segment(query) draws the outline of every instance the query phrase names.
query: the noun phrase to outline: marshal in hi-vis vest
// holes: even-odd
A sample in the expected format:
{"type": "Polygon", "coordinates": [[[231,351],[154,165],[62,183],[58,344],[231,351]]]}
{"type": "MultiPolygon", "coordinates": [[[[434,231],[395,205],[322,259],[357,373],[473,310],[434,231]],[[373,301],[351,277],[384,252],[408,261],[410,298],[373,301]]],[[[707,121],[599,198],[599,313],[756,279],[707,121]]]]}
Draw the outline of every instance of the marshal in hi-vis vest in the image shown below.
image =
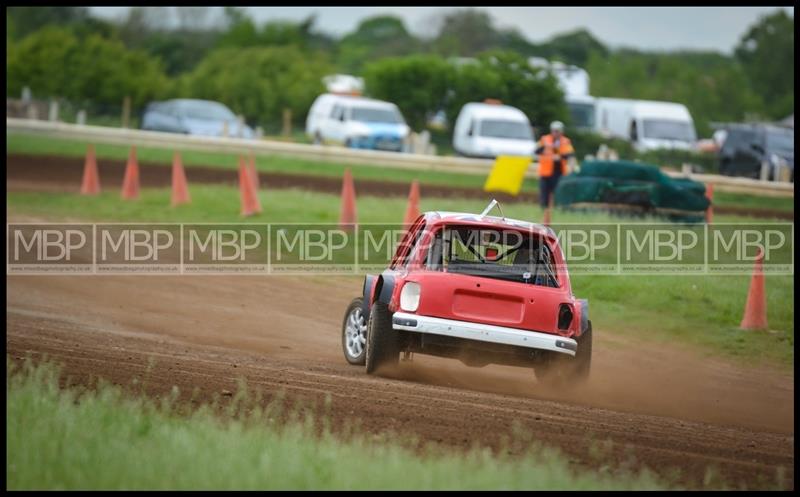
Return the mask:
{"type": "MultiPolygon", "coordinates": [[[[562,156],[574,153],[574,150],[569,139],[565,136],[561,135],[558,152],[554,151],[553,137],[550,133],[541,137],[537,148],[541,147],[545,148],[539,156],[539,177],[549,177],[553,175],[554,169],[554,163],[553,156],[557,153],[562,156]]],[[[561,174],[566,176],[567,172],[566,160],[562,158],[561,162],[561,174]]]]}

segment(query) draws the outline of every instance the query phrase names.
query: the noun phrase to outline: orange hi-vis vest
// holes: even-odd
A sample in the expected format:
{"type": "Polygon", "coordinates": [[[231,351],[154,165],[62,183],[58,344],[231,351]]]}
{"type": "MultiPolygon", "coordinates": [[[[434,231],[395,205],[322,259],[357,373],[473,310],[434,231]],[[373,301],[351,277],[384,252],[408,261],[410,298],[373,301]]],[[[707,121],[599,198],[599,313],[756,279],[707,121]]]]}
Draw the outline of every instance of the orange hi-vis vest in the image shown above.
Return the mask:
{"type": "MultiPolygon", "coordinates": [[[[543,135],[538,144],[537,148],[541,147],[545,148],[539,156],[539,177],[549,177],[553,175],[554,169],[554,163],[553,156],[557,153],[560,155],[573,154],[574,150],[569,139],[563,135],[561,137],[558,152],[554,151],[553,138],[551,134],[543,135]]],[[[566,160],[561,159],[561,174],[566,176],[567,172],[566,160]]]]}

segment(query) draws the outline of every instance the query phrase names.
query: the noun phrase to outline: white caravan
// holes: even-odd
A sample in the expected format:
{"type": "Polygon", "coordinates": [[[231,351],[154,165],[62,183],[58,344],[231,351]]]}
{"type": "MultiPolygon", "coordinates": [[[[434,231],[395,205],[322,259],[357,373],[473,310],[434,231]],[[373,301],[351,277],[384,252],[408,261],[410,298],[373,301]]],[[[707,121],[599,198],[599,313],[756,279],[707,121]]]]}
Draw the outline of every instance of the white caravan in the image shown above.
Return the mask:
{"type": "Polygon", "coordinates": [[[565,101],[571,116],[570,127],[581,130],[596,131],[596,112],[597,98],[587,95],[565,95],[565,101]]]}
{"type": "Polygon", "coordinates": [[[468,103],[463,106],[456,120],[453,132],[453,146],[456,152],[465,156],[487,158],[494,158],[500,155],[525,156],[532,157],[535,149],[534,137],[530,121],[522,111],[513,107],[496,103],[468,103]]]}
{"type": "Polygon", "coordinates": [[[588,72],[582,68],[572,65],[568,65],[558,61],[551,62],[541,57],[529,57],[528,62],[531,66],[540,68],[550,72],[555,76],[561,89],[564,93],[567,106],[571,115],[570,128],[591,131],[595,131],[596,98],[589,95],[590,79],[588,72]]]}
{"type": "Polygon", "coordinates": [[[530,57],[528,60],[529,65],[549,71],[554,75],[558,82],[560,87],[566,96],[589,95],[590,79],[588,72],[584,69],[574,65],[568,65],[558,61],[551,62],[546,59],[539,57],[530,57]]]}
{"type": "Polygon", "coordinates": [[[638,151],[645,151],[665,148],[669,149],[690,150],[695,149],[697,141],[693,120],[687,108],[681,104],[668,102],[622,99],[598,97],[596,101],[595,129],[602,135],[621,138],[630,141],[638,151]]]}
{"type": "Polygon", "coordinates": [[[327,143],[341,144],[351,148],[358,148],[397,151],[402,151],[411,131],[396,105],[389,102],[354,96],[330,94],[323,94],[318,97],[310,108],[306,123],[306,133],[316,144],[327,143]]]}

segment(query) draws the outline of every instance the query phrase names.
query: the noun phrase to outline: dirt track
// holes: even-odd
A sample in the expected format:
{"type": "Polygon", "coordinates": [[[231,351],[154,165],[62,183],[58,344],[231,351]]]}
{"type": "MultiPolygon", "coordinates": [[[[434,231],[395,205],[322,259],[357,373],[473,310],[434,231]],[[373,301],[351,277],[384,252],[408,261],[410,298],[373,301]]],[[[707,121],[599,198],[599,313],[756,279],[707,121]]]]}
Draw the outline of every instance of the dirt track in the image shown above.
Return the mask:
{"type": "MultiPolygon", "coordinates": [[[[7,154],[7,191],[79,191],[84,159],[55,156],[7,154]]],[[[337,178],[273,172],[261,172],[260,177],[266,188],[298,188],[336,194],[341,192],[341,180],[337,178]]],[[[187,178],[189,183],[238,185],[238,172],[233,169],[224,169],[208,166],[187,166],[187,178]]],[[[360,194],[383,196],[408,196],[408,185],[400,182],[355,179],[356,191],[360,194]]],[[[422,180],[421,189],[423,196],[485,199],[486,195],[481,189],[427,184],[422,180]]],[[[164,164],[141,162],[140,167],[140,179],[142,187],[168,187],[171,183],[171,170],[164,164]]],[[[719,214],[741,215],[771,219],[793,220],[793,213],[776,209],[759,209],[747,207],[717,206],[714,211],[719,214]]],[[[98,167],[102,185],[122,185],[125,161],[99,160],[98,167]]],[[[519,202],[534,204],[538,201],[538,191],[521,193],[517,198],[500,192],[492,195],[504,203],[519,202]]]]}
{"type": "Polygon", "coordinates": [[[565,451],[576,469],[624,465],[632,458],[662,475],[681,474],[680,481],[687,486],[700,486],[710,465],[731,485],[753,487],[794,486],[793,379],[789,373],[762,369],[744,369],[685,350],[619,338],[598,325],[591,382],[586,388],[569,393],[545,391],[529,370],[494,366],[473,370],[454,361],[418,356],[383,377],[366,376],[362,368],[349,366],[342,356],[339,336],[343,309],[360,288],[360,279],[335,277],[69,276],[7,276],[7,351],[13,358],[45,354],[66,364],[66,372],[77,383],[86,383],[95,375],[129,386],[134,377],[145,380],[149,394],[165,394],[176,384],[185,395],[198,388],[201,401],[227,390],[235,392],[237,377],[273,396],[284,390],[289,397],[320,405],[330,395],[329,415],[336,427],[356,419],[369,434],[389,431],[464,450],[476,443],[497,448],[518,423],[537,440],[565,451]],[[612,443],[603,459],[592,456],[590,447],[611,439],[612,443]]]}

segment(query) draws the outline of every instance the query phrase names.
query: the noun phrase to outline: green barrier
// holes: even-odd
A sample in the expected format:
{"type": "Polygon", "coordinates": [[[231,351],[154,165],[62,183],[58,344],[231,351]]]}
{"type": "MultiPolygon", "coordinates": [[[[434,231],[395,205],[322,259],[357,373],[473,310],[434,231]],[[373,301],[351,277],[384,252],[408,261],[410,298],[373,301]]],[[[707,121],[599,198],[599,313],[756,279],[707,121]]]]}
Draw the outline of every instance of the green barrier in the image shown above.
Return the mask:
{"type": "Polygon", "coordinates": [[[681,222],[698,222],[704,220],[704,214],[710,203],[705,194],[705,184],[686,178],[672,178],[666,175],[655,165],[626,161],[585,161],[578,172],[562,178],[555,193],[555,205],[567,208],[596,208],[633,214],[645,214],[665,217],[671,220],[681,222]]]}

